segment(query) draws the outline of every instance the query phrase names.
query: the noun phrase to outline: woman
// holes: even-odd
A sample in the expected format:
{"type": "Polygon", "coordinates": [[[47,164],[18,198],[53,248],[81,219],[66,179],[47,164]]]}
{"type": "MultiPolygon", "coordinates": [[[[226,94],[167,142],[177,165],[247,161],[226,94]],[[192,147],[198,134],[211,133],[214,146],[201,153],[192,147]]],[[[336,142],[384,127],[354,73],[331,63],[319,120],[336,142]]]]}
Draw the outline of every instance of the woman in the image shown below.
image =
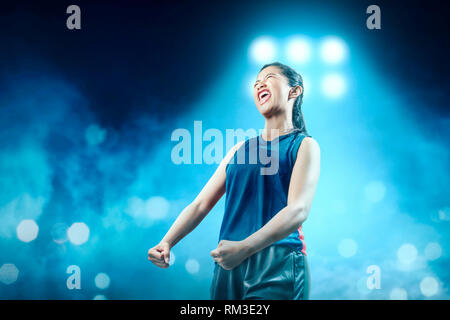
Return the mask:
{"type": "Polygon", "coordinates": [[[214,276],[211,286],[211,298],[240,300],[247,299],[308,299],[310,277],[303,234],[301,228],[309,213],[320,174],[320,150],[318,144],[307,132],[301,109],[303,97],[303,81],[301,76],[293,69],[283,64],[276,62],[263,66],[258,75],[254,87],[254,97],[257,108],[265,119],[265,128],[259,136],[242,141],[234,146],[226,155],[213,175],[193,202],[184,209],[159,244],[148,251],[149,260],[161,268],[168,268],[170,251],[173,246],[195,228],[210,211],[225,192],[226,194],[225,211],[217,248],[210,252],[215,262],[214,276]],[[260,170],[265,166],[260,163],[248,163],[236,160],[238,153],[244,151],[250,154],[265,151],[269,154],[277,152],[278,169],[275,174],[262,174],[260,170]]]}

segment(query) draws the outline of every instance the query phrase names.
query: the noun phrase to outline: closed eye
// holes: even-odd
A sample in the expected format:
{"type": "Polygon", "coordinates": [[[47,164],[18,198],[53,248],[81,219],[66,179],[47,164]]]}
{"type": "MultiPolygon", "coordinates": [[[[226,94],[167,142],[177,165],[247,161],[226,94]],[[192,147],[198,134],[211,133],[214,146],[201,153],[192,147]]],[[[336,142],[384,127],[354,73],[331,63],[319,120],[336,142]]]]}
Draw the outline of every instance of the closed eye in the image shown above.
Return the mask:
{"type": "MultiPolygon", "coordinates": [[[[274,74],[272,73],[270,73],[266,75],[265,78],[266,79],[274,76],[274,74]]],[[[254,89],[256,86],[260,81],[261,80],[257,80],[254,85],[254,89]]]]}

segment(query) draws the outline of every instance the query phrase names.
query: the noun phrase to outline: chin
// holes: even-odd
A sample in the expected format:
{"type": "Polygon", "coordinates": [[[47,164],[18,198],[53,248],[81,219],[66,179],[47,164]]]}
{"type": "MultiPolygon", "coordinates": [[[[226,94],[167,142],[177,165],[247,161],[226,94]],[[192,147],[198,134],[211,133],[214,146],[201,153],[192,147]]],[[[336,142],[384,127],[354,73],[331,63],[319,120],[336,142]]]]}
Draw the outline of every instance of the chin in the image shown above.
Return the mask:
{"type": "Polygon", "coordinates": [[[270,117],[275,111],[271,104],[266,103],[258,108],[260,113],[265,117],[270,117]]]}

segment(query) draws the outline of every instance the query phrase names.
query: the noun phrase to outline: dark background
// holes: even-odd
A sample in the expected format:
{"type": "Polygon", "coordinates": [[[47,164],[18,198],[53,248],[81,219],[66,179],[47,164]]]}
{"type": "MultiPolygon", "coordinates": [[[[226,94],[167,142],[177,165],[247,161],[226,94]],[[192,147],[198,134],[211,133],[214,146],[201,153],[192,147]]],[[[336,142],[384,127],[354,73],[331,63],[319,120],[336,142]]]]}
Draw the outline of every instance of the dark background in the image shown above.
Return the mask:
{"type": "Polygon", "coordinates": [[[134,113],[149,113],[167,117],[173,115],[169,110],[182,113],[202,91],[206,82],[214,80],[214,75],[222,72],[229,55],[229,48],[241,46],[248,41],[245,34],[269,29],[271,20],[278,14],[277,8],[283,8],[296,13],[285,20],[313,21],[321,18],[321,13],[338,12],[337,16],[327,22],[329,28],[343,34],[351,33],[355,39],[363,41],[367,52],[378,68],[408,95],[408,99],[427,101],[427,110],[415,110],[421,118],[431,112],[448,116],[449,67],[447,62],[449,50],[448,31],[448,10],[445,1],[427,1],[324,1],[217,1],[76,1],[82,11],[82,30],[68,30],[65,26],[67,15],[65,11],[70,2],[22,1],[1,5],[0,36],[4,45],[0,53],[2,78],[4,82],[15,74],[38,72],[43,65],[73,82],[91,101],[93,110],[100,115],[103,125],[120,126],[124,119],[134,113]],[[377,4],[382,10],[382,30],[371,31],[364,27],[367,16],[365,11],[369,4],[377,4]],[[149,106],[146,100],[148,96],[157,96],[160,101],[149,106]]]}

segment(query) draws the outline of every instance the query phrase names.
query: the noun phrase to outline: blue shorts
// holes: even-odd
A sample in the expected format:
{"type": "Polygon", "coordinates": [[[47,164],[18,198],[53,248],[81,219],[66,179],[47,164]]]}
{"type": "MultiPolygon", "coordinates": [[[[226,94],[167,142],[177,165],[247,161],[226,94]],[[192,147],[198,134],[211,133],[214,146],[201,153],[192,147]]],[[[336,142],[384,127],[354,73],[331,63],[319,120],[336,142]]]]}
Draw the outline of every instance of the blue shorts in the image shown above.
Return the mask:
{"type": "Polygon", "coordinates": [[[215,262],[214,277],[210,288],[211,300],[253,300],[257,299],[270,300],[305,300],[309,298],[309,292],[310,276],[309,265],[305,255],[292,247],[279,245],[272,245],[256,253],[245,260],[239,265],[231,270],[225,270],[215,262]]]}

